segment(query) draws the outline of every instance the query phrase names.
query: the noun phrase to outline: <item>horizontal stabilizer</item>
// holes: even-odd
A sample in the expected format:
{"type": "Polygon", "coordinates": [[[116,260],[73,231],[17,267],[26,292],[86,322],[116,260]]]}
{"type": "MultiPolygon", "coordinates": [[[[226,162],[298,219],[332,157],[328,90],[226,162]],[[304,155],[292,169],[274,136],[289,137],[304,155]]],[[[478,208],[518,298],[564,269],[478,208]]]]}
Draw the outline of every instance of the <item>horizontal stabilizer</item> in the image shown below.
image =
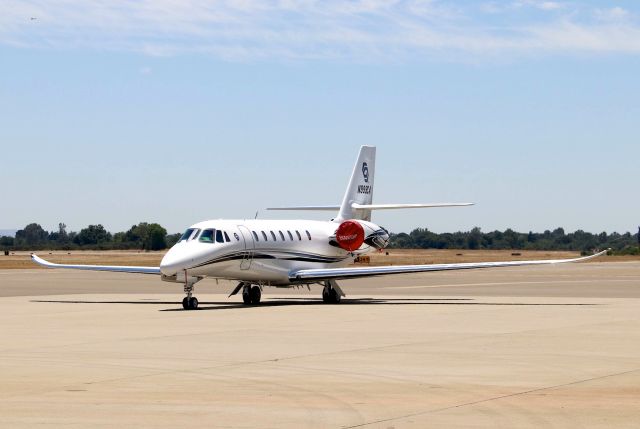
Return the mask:
{"type": "Polygon", "coordinates": [[[334,205],[332,206],[302,206],[280,207],[276,207],[266,208],[266,210],[296,210],[319,211],[336,211],[340,209],[340,206],[334,205]]]}
{"type": "MultiPolygon", "coordinates": [[[[435,203],[413,204],[370,204],[366,205],[364,204],[352,203],[351,206],[354,210],[380,210],[401,209],[424,208],[454,207],[471,206],[475,203],[435,203]]],[[[341,206],[329,205],[324,206],[300,206],[278,207],[270,207],[265,210],[298,211],[332,211],[339,210],[341,206]]]]}
{"type": "Polygon", "coordinates": [[[353,209],[379,210],[400,209],[423,208],[453,207],[470,206],[474,205],[474,203],[437,203],[415,204],[372,204],[366,205],[354,203],[351,205],[353,209]]]}
{"type": "Polygon", "coordinates": [[[128,273],[151,274],[161,275],[160,267],[125,266],[114,266],[92,265],[68,264],[59,264],[50,262],[43,259],[32,253],[31,257],[34,262],[49,268],[58,268],[73,269],[97,271],[121,272],[128,273]]]}

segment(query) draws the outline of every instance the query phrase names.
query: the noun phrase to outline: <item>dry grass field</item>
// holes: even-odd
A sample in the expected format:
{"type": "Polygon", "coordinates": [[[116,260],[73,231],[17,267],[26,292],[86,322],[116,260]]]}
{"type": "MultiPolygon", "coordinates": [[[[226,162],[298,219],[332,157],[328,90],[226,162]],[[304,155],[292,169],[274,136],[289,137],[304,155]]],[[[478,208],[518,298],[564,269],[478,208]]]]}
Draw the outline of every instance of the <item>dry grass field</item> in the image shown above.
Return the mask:
{"type": "MultiPolygon", "coordinates": [[[[409,249],[389,249],[388,251],[371,254],[369,265],[429,264],[443,263],[493,261],[570,258],[579,256],[579,252],[557,251],[523,251],[501,250],[409,249]]],[[[165,252],[117,251],[38,251],[38,255],[52,262],[65,263],[115,265],[158,266],[165,252]]],[[[30,252],[13,252],[8,256],[0,255],[0,269],[25,269],[44,268],[30,261],[30,252]]],[[[600,258],[599,261],[613,261],[640,260],[640,257],[626,256],[628,257],[612,257],[600,258]]]]}
{"type": "MultiPolygon", "coordinates": [[[[38,256],[55,263],[89,264],[102,265],[123,265],[146,266],[159,266],[161,260],[165,252],[121,251],[37,251],[38,256]]],[[[31,252],[14,252],[7,256],[0,254],[0,269],[22,269],[45,268],[32,262],[30,256],[31,252]]]]}

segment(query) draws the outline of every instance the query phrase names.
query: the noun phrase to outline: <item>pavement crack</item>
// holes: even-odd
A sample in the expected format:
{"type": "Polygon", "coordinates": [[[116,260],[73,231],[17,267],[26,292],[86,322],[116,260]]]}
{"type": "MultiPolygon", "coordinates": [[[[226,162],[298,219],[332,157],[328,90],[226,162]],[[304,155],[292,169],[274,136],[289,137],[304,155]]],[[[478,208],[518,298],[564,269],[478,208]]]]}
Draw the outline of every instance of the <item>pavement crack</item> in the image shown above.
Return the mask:
{"type": "Polygon", "coordinates": [[[514,397],[571,386],[598,380],[625,375],[640,371],[640,367],[636,369],[584,379],[574,381],[566,383],[549,386],[512,393],[463,403],[435,409],[411,413],[393,417],[347,426],[342,426],[342,429],[349,429],[363,427],[371,425],[389,422],[402,419],[437,413],[441,412],[494,401],[514,397]]]}

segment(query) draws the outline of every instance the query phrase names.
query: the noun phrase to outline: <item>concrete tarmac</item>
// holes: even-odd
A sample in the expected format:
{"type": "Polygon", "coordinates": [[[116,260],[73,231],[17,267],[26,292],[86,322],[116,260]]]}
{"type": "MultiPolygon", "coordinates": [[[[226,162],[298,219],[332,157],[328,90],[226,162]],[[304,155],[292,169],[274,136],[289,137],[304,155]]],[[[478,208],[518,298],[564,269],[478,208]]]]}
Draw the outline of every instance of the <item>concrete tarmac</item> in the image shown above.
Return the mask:
{"type": "Polygon", "coordinates": [[[202,306],[200,311],[181,310],[182,286],[163,282],[154,276],[56,270],[0,270],[0,428],[64,427],[93,428],[129,427],[318,428],[490,427],[635,428],[640,424],[640,262],[627,262],[499,269],[384,277],[341,282],[348,296],[340,305],[323,305],[320,300],[320,286],[310,291],[266,289],[261,306],[244,307],[239,297],[226,298],[234,284],[205,280],[195,287],[202,306]]]}

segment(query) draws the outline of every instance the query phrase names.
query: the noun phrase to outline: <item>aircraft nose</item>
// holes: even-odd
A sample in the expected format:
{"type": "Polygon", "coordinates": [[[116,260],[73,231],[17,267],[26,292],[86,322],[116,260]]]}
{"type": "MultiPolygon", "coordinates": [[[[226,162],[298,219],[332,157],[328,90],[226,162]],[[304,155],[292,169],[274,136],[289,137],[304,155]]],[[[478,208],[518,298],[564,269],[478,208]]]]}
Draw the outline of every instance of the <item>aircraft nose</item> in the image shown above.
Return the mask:
{"type": "Polygon", "coordinates": [[[169,276],[173,276],[186,267],[187,260],[179,255],[180,254],[174,246],[165,254],[161,261],[160,265],[160,269],[163,275],[169,276]]]}

